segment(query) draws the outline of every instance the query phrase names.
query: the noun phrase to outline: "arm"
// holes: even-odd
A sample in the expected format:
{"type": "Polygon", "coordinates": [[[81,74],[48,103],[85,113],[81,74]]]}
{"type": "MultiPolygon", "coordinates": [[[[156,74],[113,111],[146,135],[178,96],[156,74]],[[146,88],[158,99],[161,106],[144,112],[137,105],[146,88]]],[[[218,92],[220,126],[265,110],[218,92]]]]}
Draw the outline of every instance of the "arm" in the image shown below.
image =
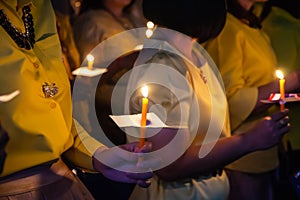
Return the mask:
{"type": "MultiPolygon", "coordinates": [[[[239,134],[224,138],[218,140],[209,154],[203,158],[199,159],[199,150],[205,146],[196,141],[200,138],[195,138],[194,142],[180,158],[168,166],[155,172],[163,179],[169,181],[189,177],[195,175],[200,175],[203,173],[207,173],[215,171],[215,170],[224,166],[246,154],[253,151],[266,149],[278,143],[281,139],[283,134],[289,131],[289,127],[287,115],[288,111],[286,110],[273,114],[271,117],[267,117],[250,130],[243,134],[239,134]],[[280,120],[285,123],[280,124],[280,120]]],[[[157,140],[152,140],[153,144],[160,142],[157,140]]],[[[157,137],[162,138],[163,132],[157,137]]],[[[155,151],[156,146],[152,145],[155,151]]],[[[160,143],[162,143],[161,139],[160,143]]]]}

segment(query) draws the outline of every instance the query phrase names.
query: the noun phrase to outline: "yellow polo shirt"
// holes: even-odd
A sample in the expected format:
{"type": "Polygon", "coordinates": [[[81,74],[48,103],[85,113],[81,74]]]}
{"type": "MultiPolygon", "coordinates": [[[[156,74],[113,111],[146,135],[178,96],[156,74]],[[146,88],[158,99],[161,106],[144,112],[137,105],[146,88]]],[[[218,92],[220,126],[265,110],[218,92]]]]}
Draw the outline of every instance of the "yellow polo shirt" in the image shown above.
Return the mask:
{"type": "Polygon", "coordinates": [[[20,94],[10,102],[0,104],[0,119],[2,127],[8,132],[10,139],[6,149],[7,155],[2,176],[8,175],[21,170],[37,165],[57,159],[65,152],[70,149],[65,155],[76,163],[85,168],[92,169],[91,155],[101,144],[88,136],[86,132],[82,130],[77,134],[76,128],[72,128],[73,121],[72,117],[71,96],[71,92],[67,75],[62,60],[60,44],[56,29],[55,17],[50,0],[5,0],[0,2],[0,9],[3,9],[9,20],[15,27],[20,28],[24,33],[24,26],[22,20],[22,7],[25,5],[31,5],[31,12],[33,16],[35,35],[36,42],[32,50],[20,49],[4,29],[0,26],[0,95],[6,94],[19,89],[20,94]],[[42,90],[43,83],[55,83],[58,88],[58,93],[50,98],[46,98],[42,90]],[[86,148],[81,139],[88,143],[89,151],[86,148]]]}
{"type": "MultiPolygon", "coordinates": [[[[258,95],[258,87],[274,80],[274,72],[277,65],[277,61],[270,44],[269,39],[265,33],[261,30],[252,28],[242,22],[228,12],[225,26],[219,36],[213,40],[206,43],[205,47],[214,60],[219,69],[223,79],[229,104],[231,128],[233,134],[239,133],[247,130],[260,118],[268,114],[267,112],[250,119],[248,118],[252,111],[257,101],[258,95]]],[[[231,168],[237,169],[248,172],[258,172],[267,171],[273,169],[278,163],[276,148],[265,151],[258,151],[247,155],[238,160],[230,165],[231,168]]]]}

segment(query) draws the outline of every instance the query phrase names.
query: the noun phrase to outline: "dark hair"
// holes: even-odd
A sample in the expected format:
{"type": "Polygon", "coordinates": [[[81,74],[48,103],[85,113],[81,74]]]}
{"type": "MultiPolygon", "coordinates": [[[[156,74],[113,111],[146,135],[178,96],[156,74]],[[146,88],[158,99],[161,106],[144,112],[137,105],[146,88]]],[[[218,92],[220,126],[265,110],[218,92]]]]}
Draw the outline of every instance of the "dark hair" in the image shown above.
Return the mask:
{"type": "Polygon", "coordinates": [[[239,19],[244,19],[248,21],[249,22],[249,26],[253,28],[262,28],[259,18],[252,12],[252,9],[249,10],[249,11],[244,8],[239,4],[237,0],[227,0],[228,10],[228,12],[232,14],[234,16],[239,19]]]}
{"type": "Polygon", "coordinates": [[[226,18],[226,4],[225,0],[143,0],[143,11],[146,19],[153,21],[156,24],[178,31],[187,35],[191,37],[196,37],[200,43],[207,41],[209,39],[216,37],[221,31],[224,26],[226,18]]]}

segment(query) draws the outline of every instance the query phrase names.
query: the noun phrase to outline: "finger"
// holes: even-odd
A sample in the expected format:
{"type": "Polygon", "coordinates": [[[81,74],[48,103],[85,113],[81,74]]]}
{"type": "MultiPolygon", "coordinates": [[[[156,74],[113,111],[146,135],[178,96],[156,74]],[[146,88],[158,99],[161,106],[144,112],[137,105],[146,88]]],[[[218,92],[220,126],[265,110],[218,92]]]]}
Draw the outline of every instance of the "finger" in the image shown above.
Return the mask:
{"type": "Polygon", "coordinates": [[[289,117],[287,116],[277,121],[278,127],[279,128],[281,128],[287,126],[289,122],[289,117]]]}
{"type": "Polygon", "coordinates": [[[277,121],[286,116],[287,116],[287,115],[289,111],[288,109],[285,109],[281,111],[276,113],[271,116],[272,120],[277,121]]]}
{"type": "Polygon", "coordinates": [[[152,143],[150,142],[145,142],[145,143],[141,148],[139,147],[135,149],[135,152],[138,153],[143,153],[150,152],[152,149],[152,143]]]}
{"type": "Polygon", "coordinates": [[[137,162],[138,160],[138,154],[133,152],[134,150],[132,149],[132,151],[128,151],[128,149],[129,148],[131,148],[130,146],[134,145],[132,144],[126,144],[124,145],[121,146],[123,147],[118,146],[111,148],[111,150],[117,159],[118,158],[120,160],[124,160],[130,162],[137,162]],[[125,145],[127,148],[127,149],[125,149],[124,148],[125,145]]]}
{"type": "Polygon", "coordinates": [[[279,135],[282,136],[290,131],[290,125],[288,122],[287,126],[282,127],[279,131],[279,135]]]}
{"type": "Polygon", "coordinates": [[[139,180],[137,181],[137,185],[142,186],[140,187],[146,188],[150,186],[151,182],[151,180],[149,179],[147,180],[139,180]]]}

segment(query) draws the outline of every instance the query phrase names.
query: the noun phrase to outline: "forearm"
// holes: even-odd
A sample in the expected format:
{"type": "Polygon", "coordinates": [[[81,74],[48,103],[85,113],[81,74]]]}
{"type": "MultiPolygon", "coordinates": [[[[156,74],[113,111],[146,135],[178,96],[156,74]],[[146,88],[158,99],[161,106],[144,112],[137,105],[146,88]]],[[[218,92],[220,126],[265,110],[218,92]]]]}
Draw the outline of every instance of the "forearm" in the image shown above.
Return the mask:
{"type": "Polygon", "coordinates": [[[167,167],[158,171],[157,173],[163,180],[175,180],[193,176],[194,175],[200,175],[204,173],[210,173],[215,171],[215,170],[223,167],[235,160],[251,152],[270,148],[277,144],[283,138],[281,137],[291,129],[289,127],[288,110],[286,109],[275,113],[268,117],[266,117],[262,120],[256,123],[257,124],[247,131],[243,133],[220,139],[214,144],[205,144],[209,146],[204,146],[201,142],[201,138],[196,138],[197,143],[194,142],[179,159],[167,167]],[[214,145],[210,152],[203,157],[199,159],[199,152],[201,148],[206,148],[210,149],[211,145],[214,145]]]}
{"type": "Polygon", "coordinates": [[[205,145],[198,145],[192,144],[185,153],[185,154],[169,166],[157,171],[157,173],[162,179],[170,181],[184,178],[202,174],[211,173],[221,168],[244,155],[251,151],[255,148],[248,142],[246,142],[246,135],[242,134],[243,135],[235,135],[231,137],[218,140],[210,152],[203,158],[199,158],[199,154],[200,148],[205,148],[205,145]]]}

